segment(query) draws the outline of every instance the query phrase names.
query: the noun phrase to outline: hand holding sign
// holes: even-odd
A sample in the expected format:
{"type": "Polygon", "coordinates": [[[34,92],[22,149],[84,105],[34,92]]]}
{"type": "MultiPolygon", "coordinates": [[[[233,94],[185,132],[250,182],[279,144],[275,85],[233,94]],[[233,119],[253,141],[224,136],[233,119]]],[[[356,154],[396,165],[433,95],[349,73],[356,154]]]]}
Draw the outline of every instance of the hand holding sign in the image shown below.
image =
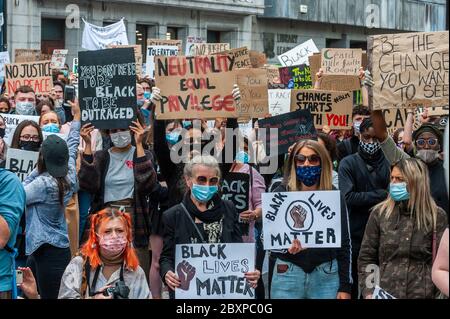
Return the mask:
{"type": "Polygon", "coordinates": [[[196,272],[196,269],[186,261],[184,261],[179,264],[178,263],[177,269],[178,277],[180,280],[180,289],[187,291],[189,290],[190,283],[194,277],[196,272]]]}
{"type": "Polygon", "coordinates": [[[168,271],[165,276],[165,281],[168,286],[171,290],[175,291],[176,288],[180,287],[181,283],[177,275],[171,271],[168,271]]]}
{"type": "Polygon", "coordinates": [[[253,271],[255,272],[248,272],[244,275],[247,281],[252,288],[256,288],[257,286],[257,284],[261,275],[260,271],[258,270],[253,271]]]}
{"type": "Polygon", "coordinates": [[[298,239],[294,239],[292,243],[292,245],[288,250],[289,253],[293,255],[295,255],[299,253],[304,250],[306,250],[306,248],[303,248],[299,240],[298,239]]]}

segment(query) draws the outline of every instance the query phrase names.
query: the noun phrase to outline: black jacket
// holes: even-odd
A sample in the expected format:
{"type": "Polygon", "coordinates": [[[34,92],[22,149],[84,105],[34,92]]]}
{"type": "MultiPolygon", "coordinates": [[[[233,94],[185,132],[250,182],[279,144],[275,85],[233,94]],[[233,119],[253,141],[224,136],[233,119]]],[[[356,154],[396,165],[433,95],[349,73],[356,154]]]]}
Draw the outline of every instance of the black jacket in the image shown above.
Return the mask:
{"type": "MultiPolygon", "coordinates": [[[[165,282],[165,274],[169,271],[174,271],[175,261],[175,249],[177,244],[203,243],[190,219],[180,204],[179,204],[166,211],[163,215],[164,234],[163,237],[163,249],[160,258],[160,275],[165,282]]],[[[234,205],[231,201],[222,200],[217,196],[216,200],[223,213],[222,234],[220,240],[221,243],[242,243],[242,234],[239,225],[238,218],[238,214],[234,205]]],[[[193,205],[188,193],[183,200],[184,205],[187,208],[193,205]]],[[[206,238],[203,228],[203,224],[197,224],[197,227],[202,233],[203,238],[206,238]]],[[[191,212],[192,219],[195,220],[195,218],[191,212]]]]}
{"type": "MultiPolygon", "coordinates": [[[[293,263],[302,268],[306,273],[310,273],[318,266],[324,263],[334,261],[332,260],[337,259],[338,265],[339,281],[340,283],[338,292],[343,292],[350,293],[352,284],[351,267],[351,243],[348,222],[348,215],[345,200],[341,194],[341,248],[315,248],[307,249],[295,255],[288,253],[272,253],[275,257],[285,261],[293,263]]],[[[287,191],[286,187],[283,183],[273,192],[285,192],[287,191]]]]}
{"type": "Polygon", "coordinates": [[[338,156],[338,162],[342,161],[345,157],[352,155],[358,152],[359,143],[360,141],[358,137],[357,136],[353,136],[350,138],[346,139],[341,142],[337,144],[338,156]]]}
{"type": "Polygon", "coordinates": [[[442,160],[439,160],[435,163],[426,166],[429,168],[430,185],[431,193],[433,198],[438,206],[442,208],[447,214],[448,217],[449,213],[449,205],[447,187],[445,181],[445,172],[442,160]]]}
{"type": "Polygon", "coordinates": [[[339,187],[345,199],[349,213],[350,230],[352,239],[352,245],[354,253],[358,253],[361,245],[368,219],[370,215],[370,209],[387,198],[390,181],[390,165],[381,150],[377,153],[378,160],[370,165],[357,153],[347,157],[340,163],[339,170],[339,187]]]}

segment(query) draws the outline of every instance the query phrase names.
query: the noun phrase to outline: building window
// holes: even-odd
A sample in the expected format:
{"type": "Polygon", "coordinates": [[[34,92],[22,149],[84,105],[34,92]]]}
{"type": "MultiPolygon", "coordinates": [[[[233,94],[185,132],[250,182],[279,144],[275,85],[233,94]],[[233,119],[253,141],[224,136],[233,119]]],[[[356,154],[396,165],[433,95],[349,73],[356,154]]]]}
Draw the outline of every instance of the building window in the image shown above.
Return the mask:
{"type": "Polygon", "coordinates": [[[65,49],[65,19],[59,19],[43,18],[41,21],[41,52],[44,54],[52,54],[54,49],[65,49]]]}
{"type": "Polygon", "coordinates": [[[166,39],[169,40],[178,40],[179,38],[179,28],[173,27],[167,27],[166,35],[166,39]]]}
{"type": "Polygon", "coordinates": [[[207,43],[221,43],[221,33],[220,31],[208,30],[207,33],[207,43]]]}
{"type": "Polygon", "coordinates": [[[136,28],[136,45],[140,45],[141,46],[141,50],[143,53],[143,61],[145,64],[146,56],[146,50],[148,35],[148,31],[147,33],[148,26],[146,25],[138,25],[137,23],[136,28]]]}
{"type": "Polygon", "coordinates": [[[361,48],[363,50],[367,50],[367,42],[365,41],[350,41],[350,48],[355,49],[361,48]]]}

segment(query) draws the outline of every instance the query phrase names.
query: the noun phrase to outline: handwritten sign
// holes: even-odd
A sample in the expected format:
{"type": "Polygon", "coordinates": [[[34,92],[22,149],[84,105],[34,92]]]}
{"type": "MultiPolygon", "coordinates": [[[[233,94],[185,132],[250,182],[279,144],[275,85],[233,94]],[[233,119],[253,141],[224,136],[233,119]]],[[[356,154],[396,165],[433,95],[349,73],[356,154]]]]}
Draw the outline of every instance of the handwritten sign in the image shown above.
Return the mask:
{"type": "Polygon", "coordinates": [[[287,89],[271,89],[267,92],[269,92],[269,112],[272,116],[276,116],[282,114],[289,113],[291,108],[291,90],[287,89]]]}
{"type": "Polygon", "coordinates": [[[260,137],[265,133],[267,145],[270,145],[270,141],[278,141],[278,155],[285,154],[287,153],[290,146],[302,139],[317,139],[317,133],[313,123],[313,119],[310,112],[306,110],[299,110],[297,111],[288,113],[261,120],[258,120],[260,137]],[[274,130],[264,130],[262,129],[276,129],[274,130]]]}
{"type": "Polygon", "coordinates": [[[255,299],[255,292],[246,281],[244,274],[255,270],[255,244],[225,244],[190,244],[176,245],[175,254],[175,271],[181,282],[180,287],[175,290],[175,295],[176,299],[255,299]]]}
{"type": "Polygon", "coordinates": [[[333,129],[344,129],[352,127],[352,119],[353,97],[352,92],[343,92],[314,90],[292,90],[291,105],[291,110],[293,111],[299,109],[309,110],[314,118],[314,126],[319,129],[326,125],[333,129]]]}
{"type": "Polygon", "coordinates": [[[150,46],[177,46],[178,48],[179,55],[183,54],[182,53],[182,47],[183,41],[181,40],[176,40],[156,39],[148,39],[147,42],[147,47],[150,46]]]}
{"type": "Polygon", "coordinates": [[[255,68],[259,68],[264,67],[267,63],[267,59],[266,54],[257,51],[251,50],[250,49],[249,53],[251,61],[252,67],[255,68]]]}
{"type": "Polygon", "coordinates": [[[8,148],[6,156],[6,163],[5,168],[18,176],[21,181],[23,182],[29,174],[33,171],[37,164],[39,153],[37,152],[26,151],[18,149],[8,148]]]}
{"type": "Polygon", "coordinates": [[[10,64],[9,52],[7,51],[3,51],[5,52],[0,52],[0,77],[4,77],[5,75],[5,66],[6,64],[10,64]]]}
{"type": "Polygon", "coordinates": [[[351,75],[358,75],[360,69],[362,65],[362,49],[322,49],[321,62],[321,66],[323,70],[324,74],[351,75]]]}
{"type": "Polygon", "coordinates": [[[277,249],[286,249],[291,247],[292,242],[295,238],[299,239],[303,247],[310,248],[341,248],[341,200],[339,191],[317,191],[311,192],[304,191],[300,192],[268,193],[262,193],[264,250],[277,249]]]}
{"type": "Polygon", "coordinates": [[[146,65],[147,63],[146,70],[146,74],[150,76],[152,78],[154,78],[155,74],[155,56],[175,56],[179,55],[178,46],[167,46],[158,45],[154,46],[148,46],[147,48],[146,65]]]}
{"type": "Polygon", "coordinates": [[[99,129],[120,129],[128,128],[133,120],[136,118],[136,106],[137,102],[136,93],[136,66],[134,52],[132,48],[117,48],[94,51],[79,52],[79,98],[82,120],[83,123],[89,122],[99,129]]]}
{"type": "Polygon", "coordinates": [[[110,45],[109,48],[133,48],[135,56],[136,68],[136,72],[138,75],[142,75],[142,68],[143,60],[142,49],[141,45],[110,45]]]}
{"type": "Polygon", "coordinates": [[[432,106],[436,107],[447,106],[449,101],[449,31],[435,32],[377,35],[369,38],[368,45],[369,63],[372,67],[373,79],[375,83],[371,91],[373,109],[396,108],[405,108],[409,101],[426,99],[432,102],[432,106]]]}
{"type": "Polygon", "coordinates": [[[234,68],[237,69],[251,68],[252,66],[251,60],[249,55],[250,51],[245,47],[241,47],[243,48],[239,48],[225,51],[220,54],[225,54],[234,59],[234,68]]]}
{"type": "Polygon", "coordinates": [[[392,135],[396,130],[400,128],[404,128],[406,123],[408,110],[406,109],[386,109],[382,111],[384,116],[388,132],[392,135]]]}
{"type": "Polygon", "coordinates": [[[15,56],[14,62],[17,63],[33,62],[41,60],[41,51],[36,49],[15,49],[15,56]]]}
{"type": "Polygon", "coordinates": [[[232,90],[235,82],[235,74],[233,71],[235,67],[235,59],[225,54],[220,54],[211,56],[201,56],[191,57],[179,56],[165,57],[159,56],[155,58],[155,74],[156,84],[161,90],[163,97],[157,104],[156,115],[158,119],[189,119],[199,118],[214,119],[218,117],[233,118],[237,118],[237,112],[232,94],[232,90]]]}
{"type": "Polygon", "coordinates": [[[53,52],[51,59],[51,63],[50,68],[53,69],[63,69],[65,68],[65,64],[67,53],[68,55],[68,50],[66,49],[54,49],[53,52]]]}
{"type": "MultiPolygon", "coordinates": [[[[225,176],[221,184],[221,191],[223,200],[229,200],[233,202],[239,214],[249,210],[249,203],[250,181],[250,174],[229,172],[225,176]]],[[[243,235],[248,236],[249,230],[249,224],[245,222],[239,218],[240,226],[243,235]]]]}
{"type": "Polygon", "coordinates": [[[277,57],[283,67],[287,67],[304,64],[309,64],[308,57],[314,53],[320,52],[312,39],[311,39],[299,45],[293,49],[277,57]]]}
{"type": "Polygon", "coordinates": [[[196,44],[203,43],[207,42],[202,39],[204,38],[193,36],[188,36],[186,41],[185,56],[193,56],[194,54],[194,45],[196,44]]]}
{"type": "Polygon", "coordinates": [[[299,66],[279,68],[281,83],[285,84],[288,89],[312,89],[313,85],[311,77],[311,72],[310,67],[304,64],[299,66]]]}
{"type": "Polygon", "coordinates": [[[285,89],[287,85],[282,84],[280,76],[279,68],[277,66],[273,66],[269,65],[271,66],[266,66],[262,68],[266,70],[268,78],[268,88],[271,89],[285,89]]]}
{"type": "Polygon", "coordinates": [[[37,123],[39,123],[39,116],[18,115],[12,114],[1,114],[4,119],[6,127],[5,132],[4,140],[7,145],[11,145],[12,139],[15,131],[18,125],[22,122],[27,120],[29,121],[33,121],[37,123]]]}
{"type": "Polygon", "coordinates": [[[238,116],[245,118],[260,118],[265,117],[268,113],[268,95],[267,84],[268,86],[267,72],[262,69],[241,69],[238,73],[236,82],[240,89],[241,95],[241,99],[238,105],[238,116]]]}
{"type": "Polygon", "coordinates": [[[21,63],[9,64],[5,65],[6,85],[6,89],[9,95],[14,95],[14,92],[21,86],[26,85],[31,87],[37,93],[49,93],[53,86],[53,80],[50,66],[51,62],[49,61],[39,61],[37,62],[21,63]]]}
{"type": "Polygon", "coordinates": [[[228,43],[198,43],[193,46],[194,55],[197,56],[212,55],[218,53],[223,53],[221,52],[226,51],[230,50],[230,44],[228,43]]]}

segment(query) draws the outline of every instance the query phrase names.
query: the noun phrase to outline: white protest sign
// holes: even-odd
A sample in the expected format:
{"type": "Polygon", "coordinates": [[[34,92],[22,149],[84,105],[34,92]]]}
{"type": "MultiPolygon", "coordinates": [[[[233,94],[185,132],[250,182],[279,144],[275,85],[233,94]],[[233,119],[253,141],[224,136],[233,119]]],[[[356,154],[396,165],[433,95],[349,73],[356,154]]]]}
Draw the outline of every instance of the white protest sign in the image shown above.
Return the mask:
{"type": "Polygon", "coordinates": [[[310,39],[291,50],[285,53],[278,56],[278,58],[283,67],[287,67],[305,64],[309,65],[309,61],[308,57],[313,54],[320,52],[312,39],[310,39]]]}
{"type": "Polygon", "coordinates": [[[255,299],[255,294],[254,289],[250,287],[243,274],[255,271],[255,244],[182,244],[176,245],[175,262],[175,272],[178,276],[181,282],[181,286],[175,290],[176,299],[255,299]]]}
{"type": "Polygon", "coordinates": [[[8,146],[10,145],[16,128],[20,123],[26,120],[35,121],[33,122],[39,123],[39,116],[18,115],[10,114],[2,114],[3,119],[4,117],[6,128],[5,133],[4,140],[8,146]]]}
{"type": "Polygon", "coordinates": [[[207,42],[202,39],[204,38],[192,36],[188,36],[186,41],[185,56],[193,56],[194,54],[194,50],[195,44],[205,43],[207,42]]]}
{"type": "Polygon", "coordinates": [[[272,116],[276,116],[282,114],[289,113],[291,108],[291,89],[269,89],[269,112],[272,116]]]}
{"type": "Polygon", "coordinates": [[[398,299],[396,298],[380,287],[378,286],[377,285],[372,296],[372,299],[398,299]]]}
{"type": "Polygon", "coordinates": [[[156,77],[155,76],[155,61],[154,57],[157,56],[175,56],[179,55],[179,46],[157,45],[147,46],[147,52],[146,59],[147,57],[146,67],[145,72],[146,70],[146,75],[148,75],[152,78],[156,77]]]}
{"type": "Polygon", "coordinates": [[[51,60],[50,68],[55,69],[63,69],[65,66],[66,57],[68,53],[68,51],[67,49],[61,50],[63,49],[55,49],[53,52],[51,60]]]}
{"type": "Polygon", "coordinates": [[[43,140],[45,140],[51,135],[55,135],[66,141],[67,141],[68,137],[68,134],[55,133],[49,132],[42,132],[43,136],[43,140]]]}
{"type": "Polygon", "coordinates": [[[110,45],[129,45],[128,41],[126,29],[123,19],[113,24],[104,27],[100,27],[89,23],[83,19],[85,26],[83,33],[82,42],[82,48],[89,50],[97,50],[106,49],[110,45]]]}
{"type": "Polygon", "coordinates": [[[17,149],[8,148],[6,156],[6,163],[5,168],[16,174],[23,183],[26,178],[33,170],[36,166],[38,159],[39,152],[34,152],[17,149]]]}
{"type": "Polygon", "coordinates": [[[10,64],[10,60],[9,53],[8,51],[3,51],[5,52],[0,52],[0,77],[5,77],[5,64],[10,64]]]}
{"type": "Polygon", "coordinates": [[[298,238],[304,248],[341,248],[341,214],[340,191],[317,191],[313,192],[305,191],[300,192],[266,193],[262,193],[263,210],[263,228],[264,250],[290,248],[294,239],[298,238]]]}

